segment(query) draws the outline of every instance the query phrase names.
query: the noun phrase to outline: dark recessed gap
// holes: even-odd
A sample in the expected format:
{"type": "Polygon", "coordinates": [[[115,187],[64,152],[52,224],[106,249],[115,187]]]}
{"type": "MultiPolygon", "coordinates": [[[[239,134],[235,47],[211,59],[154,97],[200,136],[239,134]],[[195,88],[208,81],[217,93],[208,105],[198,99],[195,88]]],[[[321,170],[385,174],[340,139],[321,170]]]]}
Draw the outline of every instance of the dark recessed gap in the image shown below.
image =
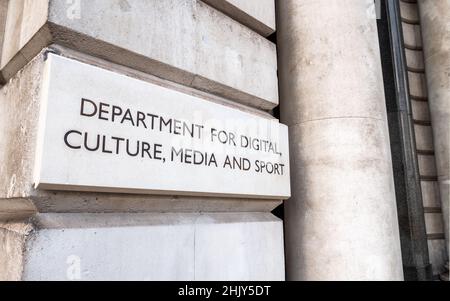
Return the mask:
{"type": "Polygon", "coordinates": [[[279,218],[279,219],[284,220],[284,203],[275,208],[272,212],[272,214],[279,218]]]}

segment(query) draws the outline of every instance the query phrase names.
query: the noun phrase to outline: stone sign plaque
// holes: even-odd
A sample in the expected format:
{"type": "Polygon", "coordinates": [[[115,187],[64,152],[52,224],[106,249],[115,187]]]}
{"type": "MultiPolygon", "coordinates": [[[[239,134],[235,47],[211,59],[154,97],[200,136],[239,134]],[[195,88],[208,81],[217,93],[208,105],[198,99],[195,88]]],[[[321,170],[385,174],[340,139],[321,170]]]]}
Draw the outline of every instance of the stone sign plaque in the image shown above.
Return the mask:
{"type": "Polygon", "coordinates": [[[123,75],[50,53],[45,64],[43,79],[40,120],[35,172],[35,185],[36,189],[156,194],[220,196],[283,199],[290,197],[288,134],[287,127],[272,118],[247,112],[152,83],[123,75]]]}

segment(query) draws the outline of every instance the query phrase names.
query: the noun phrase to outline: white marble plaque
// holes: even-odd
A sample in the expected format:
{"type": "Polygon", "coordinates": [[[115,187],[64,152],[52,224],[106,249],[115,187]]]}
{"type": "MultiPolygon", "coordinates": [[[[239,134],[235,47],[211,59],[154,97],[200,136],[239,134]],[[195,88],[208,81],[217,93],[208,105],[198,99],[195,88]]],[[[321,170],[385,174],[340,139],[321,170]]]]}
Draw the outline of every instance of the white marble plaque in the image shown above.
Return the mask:
{"type": "Polygon", "coordinates": [[[154,194],[222,196],[238,197],[284,199],[290,197],[288,134],[287,127],[276,120],[263,117],[158,85],[133,78],[49,53],[44,69],[38,143],[35,172],[35,185],[37,189],[154,194]]]}

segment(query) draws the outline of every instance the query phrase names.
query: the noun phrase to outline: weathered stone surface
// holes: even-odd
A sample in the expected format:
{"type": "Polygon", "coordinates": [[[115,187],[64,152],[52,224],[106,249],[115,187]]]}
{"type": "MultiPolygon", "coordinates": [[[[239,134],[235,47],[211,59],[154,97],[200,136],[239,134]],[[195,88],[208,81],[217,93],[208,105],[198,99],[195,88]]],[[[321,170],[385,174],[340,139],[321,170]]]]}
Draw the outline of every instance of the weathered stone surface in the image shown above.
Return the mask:
{"type": "Polygon", "coordinates": [[[425,99],[428,95],[426,81],[425,77],[423,73],[409,72],[408,73],[409,83],[410,93],[412,97],[421,99],[425,99]]]}
{"type": "Polygon", "coordinates": [[[434,156],[426,155],[418,155],[418,159],[419,169],[420,175],[423,176],[432,177],[437,175],[436,167],[435,158],[434,156]]]}
{"type": "Polygon", "coordinates": [[[29,223],[13,222],[6,223],[0,222],[0,281],[16,281],[21,280],[24,266],[24,258],[23,258],[25,246],[25,242],[33,227],[29,223]]]}
{"type": "Polygon", "coordinates": [[[0,126],[2,129],[0,132],[0,175],[0,198],[20,198],[29,196],[32,188],[32,175],[34,167],[34,153],[37,137],[37,129],[40,105],[40,85],[42,78],[43,56],[39,56],[20,72],[5,86],[0,89],[0,126]]]}
{"type": "Polygon", "coordinates": [[[254,30],[264,36],[268,36],[276,31],[275,13],[275,0],[201,0],[204,2],[223,12],[232,18],[254,30]]]}
{"type": "Polygon", "coordinates": [[[429,107],[427,102],[423,101],[411,100],[413,119],[419,121],[424,121],[428,122],[431,120],[430,117],[429,107]]]}
{"type": "Polygon", "coordinates": [[[450,252],[449,234],[450,230],[450,209],[449,205],[450,193],[450,100],[450,2],[446,0],[427,1],[419,0],[419,6],[420,16],[423,34],[423,39],[425,62],[425,66],[427,74],[427,82],[429,94],[430,111],[433,128],[434,142],[436,157],[436,161],[441,193],[441,200],[445,225],[445,229],[447,244],[447,252],[450,252]]]}
{"type": "Polygon", "coordinates": [[[442,213],[425,213],[425,218],[427,234],[442,234],[444,230],[443,222],[442,213]]]}
{"type": "Polygon", "coordinates": [[[423,52],[419,50],[417,50],[405,49],[405,53],[408,67],[412,70],[417,71],[424,71],[425,67],[424,66],[423,52]]]}
{"type": "Polygon", "coordinates": [[[402,19],[407,20],[405,21],[413,23],[417,23],[420,21],[419,18],[418,12],[417,3],[407,2],[403,1],[399,1],[400,5],[400,10],[402,19]]]}
{"type": "Polygon", "coordinates": [[[442,272],[444,271],[444,266],[448,259],[448,255],[446,251],[446,242],[443,238],[439,240],[429,240],[428,243],[428,247],[430,251],[430,260],[433,264],[433,275],[438,275],[442,272]]]}
{"type": "Polygon", "coordinates": [[[422,47],[422,41],[420,27],[419,25],[411,24],[402,22],[403,31],[403,35],[404,41],[406,47],[412,49],[421,49],[422,47]]]}
{"type": "Polygon", "coordinates": [[[292,172],[295,179],[307,179],[306,184],[292,186],[292,196],[300,196],[301,202],[293,203],[292,199],[287,201],[285,215],[287,226],[287,240],[295,246],[288,245],[287,256],[296,256],[299,263],[294,268],[287,266],[290,276],[300,274],[301,279],[328,280],[335,279],[349,280],[354,279],[382,279],[393,271],[386,269],[376,271],[372,268],[383,266],[383,260],[387,260],[392,266],[396,260],[395,256],[385,257],[398,247],[395,240],[386,241],[386,237],[396,236],[396,215],[392,208],[395,204],[394,200],[381,206],[379,200],[388,199],[393,192],[393,185],[385,178],[390,166],[390,161],[380,162],[379,155],[389,155],[389,149],[380,147],[387,137],[376,131],[382,127],[383,122],[369,119],[330,119],[311,123],[302,124],[291,128],[291,157],[296,167],[292,172]],[[331,266],[323,267],[318,271],[315,267],[319,261],[326,260],[331,253],[335,259],[331,266]],[[366,139],[369,134],[378,136],[371,143],[366,139]],[[295,243],[296,236],[302,237],[301,242],[295,243]],[[354,256],[347,256],[349,248],[354,256]],[[332,150],[332,155],[324,150],[332,150]],[[384,212],[375,216],[374,212],[384,212]],[[370,223],[376,223],[376,229],[370,223]],[[359,259],[355,265],[355,258],[359,259]],[[372,267],[368,273],[368,266],[372,267]]]}
{"type": "MultiPolygon", "coordinates": [[[[0,65],[1,63],[1,58],[3,54],[2,52],[3,48],[2,46],[4,41],[5,35],[7,18],[8,10],[8,1],[1,1],[0,4],[0,65]]],[[[0,81],[4,80],[0,78],[0,81]]]]}
{"type": "MultiPolygon", "coordinates": [[[[49,0],[5,0],[7,1],[2,1],[7,8],[6,11],[3,43],[1,49],[1,58],[0,69],[3,70],[7,63],[11,61],[33,37],[45,23],[47,19],[49,0]]],[[[25,57],[22,52],[22,60],[25,61],[31,59],[30,57],[25,57]]]]}
{"type": "Polygon", "coordinates": [[[183,0],[182,2],[174,0],[164,1],[154,0],[148,1],[128,0],[125,4],[120,0],[83,0],[72,3],[46,0],[14,2],[10,0],[5,37],[8,42],[3,43],[1,71],[4,78],[9,79],[44,47],[52,43],[58,43],[83,52],[182,84],[203,90],[263,109],[271,109],[278,104],[276,46],[263,37],[200,1],[183,0]]]}
{"type": "Polygon", "coordinates": [[[35,219],[36,229],[26,242],[25,264],[22,279],[27,280],[262,280],[284,280],[283,230],[282,222],[269,213],[252,213],[212,214],[49,214],[38,215],[35,219]]]}
{"type": "Polygon", "coordinates": [[[433,181],[421,181],[421,186],[423,202],[423,206],[425,207],[429,207],[438,208],[442,205],[440,204],[439,191],[439,186],[437,182],[433,181]]]}
{"type": "Polygon", "coordinates": [[[196,250],[195,259],[196,265],[195,280],[224,280],[228,281],[263,280],[272,280],[279,281],[285,279],[283,222],[268,214],[251,214],[221,215],[205,215],[197,220],[198,227],[195,234],[196,242],[196,250]]]}
{"type": "Polygon", "coordinates": [[[418,150],[423,151],[432,151],[434,150],[433,141],[433,137],[432,130],[431,126],[426,125],[422,125],[416,124],[415,126],[414,124],[415,133],[416,145],[418,150]]]}
{"type": "Polygon", "coordinates": [[[389,138],[377,32],[374,1],[349,0],[343,1],[320,0],[316,1],[298,0],[284,0],[278,2],[278,26],[277,31],[279,51],[281,98],[281,120],[290,126],[292,197],[285,205],[287,276],[290,280],[403,280],[402,265],[389,138]]]}

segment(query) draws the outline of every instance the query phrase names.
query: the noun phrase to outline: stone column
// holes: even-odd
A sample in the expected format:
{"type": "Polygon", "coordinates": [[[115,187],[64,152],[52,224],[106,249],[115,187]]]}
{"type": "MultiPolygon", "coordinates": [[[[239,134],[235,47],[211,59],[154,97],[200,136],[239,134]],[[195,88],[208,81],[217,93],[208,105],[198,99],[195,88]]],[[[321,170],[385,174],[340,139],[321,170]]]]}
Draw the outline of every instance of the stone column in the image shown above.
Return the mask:
{"type": "Polygon", "coordinates": [[[285,204],[286,253],[287,280],[403,280],[401,254],[385,100],[374,4],[374,0],[278,0],[278,36],[282,121],[290,126],[292,189],[292,198],[285,204]]]}
{"type": "Polygon", "coordinates": [[[450,192],[449,188],[450,184],[450,153],[449,149],[450,145],[450,1],[446,0],[439,0],[427,1],[419,0],[419,7],[422,31],[429,100],[429,104],[432,123],[436,162],[439,182],[447,245],[449,247],[449,204],[450,192]]]}

